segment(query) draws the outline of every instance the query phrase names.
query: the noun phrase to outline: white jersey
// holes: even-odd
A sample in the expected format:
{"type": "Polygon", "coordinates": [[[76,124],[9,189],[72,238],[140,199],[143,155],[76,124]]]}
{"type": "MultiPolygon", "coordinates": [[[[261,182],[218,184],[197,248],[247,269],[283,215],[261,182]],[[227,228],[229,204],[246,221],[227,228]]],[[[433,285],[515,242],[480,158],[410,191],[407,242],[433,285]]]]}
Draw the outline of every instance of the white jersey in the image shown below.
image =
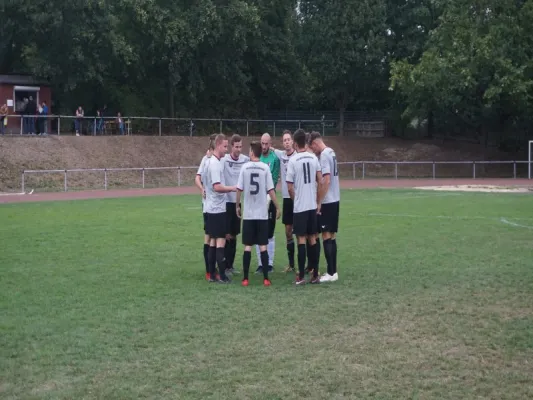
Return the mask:
{"type": "Polygon", "coordinates": [[[226,193],[219,193],[214,190],[214,184],[220,184],[225,185],[222,160],[213,155],[209,160],[206,170],[206,180],[204,185],[206,192],[205,212],[207,213],[214,214],[226,212],[226,193]]]}
{"type": "Polygon", "coordinates": [[[268,206],[267,193],[274,188],[272,176],[269,166],[263,162],[257,161],[250,161],[243,166],[238,179],[237,190],[243,192],[244,198],[243,205],[244,211],[242,216],[243,220],[268,220],[268,206]]]}
{"type": "Polygon", "coordinates": [[[287,155],[285,151],[275,149],[275,154],[280,160],[280,170],[282,186],[282,198],[290,198],[287,185],[286,178],[289,159],[298,153],[294,150],[290,155],[287,155]]]}
{"type": "Polygon", "coordinates": [[[327,147],[320,153],[320,162],[323,176],[330,175],[330,182],[328,190],[322,202],[324,204],[332,203],[340,201],[340,190],[338,169],[336,155],[333,149],[327,147]]]}
{"type": "MultiPolygon", "coordinates": [[[[208,164],[211,156],[210,156],[205,155],[202,159],[199,167],[197,173],[200,177],[203,187],[204,185],[204,191],[205,189],[206,176],[207,168],[208,164]]],[[[205,214],[205,206],[206,200],[202,195],[202,210],[205,214]]]]}
{"type": "Polygon", "coordinates": [[[286,181],[294,184],[294,190],[295,194],[293,211],[296,213],[317,209],[317,180],[316,178],[317,172],[321,172],[321,168],[319,160],[314,154],[304,151],[297,154],[290,158],[288,165],[286,181]]]}
{"type": "MultiPolygon", "coordinates": [[[[241,154],[236,161],[230,154],[226,154],[221,160],[223,164],[223,169],[225,184],[229,186],[235,186],[237,183],[242,166],[250,160],[247,156],[241,154]]],[[[230,203],[236,203],[236,192],[230,192],[226,194],[226,201],[230,203]]]]}

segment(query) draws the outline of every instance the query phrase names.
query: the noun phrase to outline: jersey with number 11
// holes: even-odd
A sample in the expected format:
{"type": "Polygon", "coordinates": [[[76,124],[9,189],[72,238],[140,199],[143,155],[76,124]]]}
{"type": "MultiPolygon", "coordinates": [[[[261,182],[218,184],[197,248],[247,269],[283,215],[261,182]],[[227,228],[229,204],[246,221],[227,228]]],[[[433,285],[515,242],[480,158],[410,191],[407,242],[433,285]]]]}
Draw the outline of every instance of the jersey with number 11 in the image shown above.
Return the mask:
{"type": "Polygon", "coordinates": [[[321,172],[321,167],[318,159],[314,154],[304,151],[297,154],[291,157],[288,164],[286,179],[287,183],[293,183],[295,195],[294,200],[294,207],[293,212],[296,213],[317,209],[317,180],[316,178],[317,172],[321,172]]]}
{"type": "Polygon", "coordinates": [[[243,166],[240,172],[236,190],[243,192],[244,198],[243,204],[244,210],[242,216],[243,220],[268,220],[268,214],[267,193],[274,188],[272,176],[269,166],[262,162],[249,161],[243,166]]]}

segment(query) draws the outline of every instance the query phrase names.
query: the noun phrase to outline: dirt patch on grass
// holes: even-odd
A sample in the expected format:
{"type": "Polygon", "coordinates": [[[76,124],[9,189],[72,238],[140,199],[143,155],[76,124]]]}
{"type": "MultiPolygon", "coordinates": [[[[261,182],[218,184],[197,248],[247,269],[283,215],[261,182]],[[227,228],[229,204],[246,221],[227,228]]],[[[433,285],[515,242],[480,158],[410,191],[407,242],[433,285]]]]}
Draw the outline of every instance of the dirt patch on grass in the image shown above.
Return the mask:
{"type": "Polygon", "coordinates": [[[533,193],[533,187],[520,187],[508,186],[486,185],[449,185],[445,186],[431,186],[415,187],[415,189],[431,190],[436,191],[451,191],[474,192],[511,193],[533,193]]]}

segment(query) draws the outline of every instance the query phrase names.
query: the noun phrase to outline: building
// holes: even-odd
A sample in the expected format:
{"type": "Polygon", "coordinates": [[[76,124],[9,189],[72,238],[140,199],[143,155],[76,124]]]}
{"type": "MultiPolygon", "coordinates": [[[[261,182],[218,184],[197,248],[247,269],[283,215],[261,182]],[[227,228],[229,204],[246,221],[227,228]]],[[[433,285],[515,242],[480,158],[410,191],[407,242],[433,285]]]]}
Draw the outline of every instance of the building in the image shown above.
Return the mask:
{"type": "Polygon", "coordinates": [[[31,76],[23,75],[10,74],[8,75],[0,75],[0,104],[8,104],[9,115],[13,115],[13,117],[8,117],[7,133],[12,133],[16,134],[21,133],[21,117],[24,104],[23,99],[32,96],[38,105],[45,101],[50,111],[51,105],[51,90],[49,84],[45,82],[37,80],[31,76]]]}

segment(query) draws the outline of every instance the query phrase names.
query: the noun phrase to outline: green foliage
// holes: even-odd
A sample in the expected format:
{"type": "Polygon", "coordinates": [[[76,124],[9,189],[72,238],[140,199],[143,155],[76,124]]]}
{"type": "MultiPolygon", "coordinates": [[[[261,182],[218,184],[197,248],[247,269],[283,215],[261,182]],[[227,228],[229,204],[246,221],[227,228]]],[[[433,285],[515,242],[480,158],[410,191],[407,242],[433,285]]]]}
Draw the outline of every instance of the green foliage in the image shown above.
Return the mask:
{"type": "Polygon", "coordinates": [[[472,130],[480,134],[486,127],[495,126],[502,131],[530,125],[533,108],[533,0],[408,0],[303,0],[176,0],[133,0],[69,2],[57,0],[22,0],[0,3],[0,73],[28,73],[50,80],[53,86],[56,110],[70,113],[81,103],[88,112],[104,104],[128,114],[148,115],[254,117],[268,108],[335,108],[361,110],[389,110],[407,125],[414,120],[429,121],[428,130],[436,123],[444,129],[457,126],[459,131],[472,130]]]}

